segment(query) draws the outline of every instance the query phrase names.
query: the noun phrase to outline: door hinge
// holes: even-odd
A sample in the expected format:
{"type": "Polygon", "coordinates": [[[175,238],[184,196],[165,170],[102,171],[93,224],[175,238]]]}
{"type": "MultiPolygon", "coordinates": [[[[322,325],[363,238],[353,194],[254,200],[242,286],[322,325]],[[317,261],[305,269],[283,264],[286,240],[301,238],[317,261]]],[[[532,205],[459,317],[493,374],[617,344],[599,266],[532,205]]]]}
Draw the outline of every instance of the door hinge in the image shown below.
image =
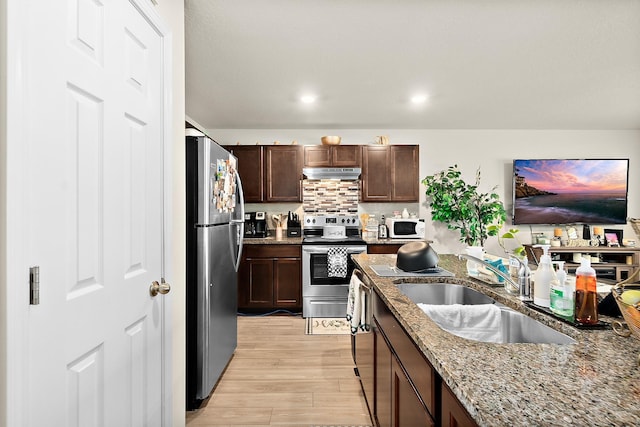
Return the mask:
{"type": "Polygon", "coordinates": [[[34,266],[29,268],[30,298],[30,305],[37,305],[40,303],[39,299],[40,289],[39,266],[34,266]]]}

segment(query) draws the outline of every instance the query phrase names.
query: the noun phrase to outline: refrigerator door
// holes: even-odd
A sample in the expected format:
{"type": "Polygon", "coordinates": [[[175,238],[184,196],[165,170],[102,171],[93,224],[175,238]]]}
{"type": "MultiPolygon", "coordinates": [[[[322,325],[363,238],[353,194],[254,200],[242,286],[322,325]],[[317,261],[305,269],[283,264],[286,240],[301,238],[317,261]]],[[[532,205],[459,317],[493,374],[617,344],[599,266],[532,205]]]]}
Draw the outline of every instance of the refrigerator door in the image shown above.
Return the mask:
{"type": "Polygon", "coordinates": [[[237,195],[237,159],[207,136],[198,138],[198,193],[206,197],[198,207],[197,223],[201,225],[220,224],[230,223],[238,204],[237,195]]]}
{"type": "Polygon", "coordinates": [[[201,261],[198,265],[198,284],[199,302],[201,306],[198,310],[197,363],[198,370],[197,375],[199,379],[196,392],[196,398],[202,400],[207,398],[230,360],[237,345],[237,277],[232,260],[232,255],[226,243],[230,232],[230,224],[198,228],[198,247],[201,261]]]}

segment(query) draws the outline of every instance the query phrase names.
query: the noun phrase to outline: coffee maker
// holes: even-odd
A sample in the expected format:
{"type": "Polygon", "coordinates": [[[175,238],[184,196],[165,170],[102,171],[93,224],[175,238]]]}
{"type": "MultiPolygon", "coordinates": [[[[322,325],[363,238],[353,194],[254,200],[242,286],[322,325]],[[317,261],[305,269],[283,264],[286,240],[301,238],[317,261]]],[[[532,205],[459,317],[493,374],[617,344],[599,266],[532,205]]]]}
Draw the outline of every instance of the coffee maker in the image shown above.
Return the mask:
{"type": "Polygon", "coordinates": [[[245,228],[244,237],[251,238],[265,238],[267,235],[266,212],[245,212],[245,228]]]}

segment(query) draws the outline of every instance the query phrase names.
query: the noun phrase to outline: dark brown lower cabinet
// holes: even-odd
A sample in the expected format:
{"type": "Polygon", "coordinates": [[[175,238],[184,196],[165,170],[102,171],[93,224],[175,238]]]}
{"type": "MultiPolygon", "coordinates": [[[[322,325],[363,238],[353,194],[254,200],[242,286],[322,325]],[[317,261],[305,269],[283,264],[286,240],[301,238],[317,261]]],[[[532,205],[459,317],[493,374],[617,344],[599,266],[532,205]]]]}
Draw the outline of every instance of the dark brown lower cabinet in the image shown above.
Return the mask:
{"type": "MultiPolygon", "coordinates": [[[[375,348],[375,336],[373,332],[367,333],[359,333],[351,338],[354,340],[355,352],[355,361],[362,386],[365,395],[372,396],[374,395],[374,389],[375,367],[374,362],[375,358],[374,354],[375,348]]],[[[370,414],[374,414],[373,401],[367,401],[370,414]]]]}
{"type": "Polygon", "coordinates": [[[399,244],[367,244],[367,253],[372,254],[396,254],[398,250],[403,244],[397,243],[399,244]]]}
{"type": "Polygon", "coordinates": [[[475,422],[453,394],[447,385],[443,382],[441,385],[441,403],[442,421],[441,425],[444,427],[474,427],[478,425],[475,422]]]}
{"type": "MultiPolygon", "coordinates": [[[[376,424],[381,427],[470,426],[477,425],[442,381],[440,377],[381,299],[373,291],[373,319],[372,323],[373,341],[373,381],[374,385],[372,393],[366,386],[362,373],[363,389],[376,424]]],[[[367,355],[363,354],[359,359],[356,355],[357,368],[368,365],[361,359],[367,355]]]]}
{"type": "Polygon", "coordinates": [[[368,401],[374,399],[374,416],[379,427],[392,427],[392,422],[391,403],[393,400],[391,382],[391,363],[392,355],[391,350],[379,328],[379,326],[374,319],[374,348],[375,360],[374,364],[375,368],[375,394],[372,396],[366,396],[368,401]]]}
{"type": "Polygon", "coordinates": [[[301,285],[301,245],[245,245],[243,255],[238,274],[238,311],[249,311],[254,312],[267,311],[275,309],[287,309],[293,311],[300,311],[302,306],[301,285]]]}
{"type": "Polygon", "coordinates": [[[393,398],[391,407],[391,411],[393,419],[392,426],[413,426],[417,427],[422,426],[436,426],[430,414],[426,409],[411,381],[396,358],[392,357],[391,363],[392,385],[392,394],[393,398]]]}

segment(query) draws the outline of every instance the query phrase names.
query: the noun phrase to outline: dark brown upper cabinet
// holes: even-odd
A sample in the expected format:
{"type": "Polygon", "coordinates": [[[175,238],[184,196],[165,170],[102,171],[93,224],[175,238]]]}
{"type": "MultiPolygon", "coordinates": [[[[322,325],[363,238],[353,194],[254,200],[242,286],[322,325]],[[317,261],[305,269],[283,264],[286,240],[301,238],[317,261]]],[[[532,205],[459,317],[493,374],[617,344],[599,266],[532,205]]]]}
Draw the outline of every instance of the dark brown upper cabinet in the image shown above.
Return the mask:
{"type": "Polygon", "coordinates": [[[419,145],[389,145],[387,146],[362,146],[362,189],[361,200],[365,202],[419,202],[419,145]]]}
{"type": "Polygon", "coordinates": [[[304,146],[304,167],[361,167],[361,150],[362,146],[358,145],[339,145],[335,146],[325,145],[313,145],[309,146],[304,146]]]}
{"type": "Polygon", "coordinates": [[[264,184],[263,151],[261,146],[253,145],[237,145],[233,146],[225,146],[224,148],[231,152],[238,160],[238,164],[237,168],[242,182],[245,202],[252,203],[259,203],[264,201],[264,184]]]}
{"type": "Polygon", "coordinates": [[[302,147],[297,145],[283,146],[236,145],[224,147],[238,158],[238,170],[243,185],[245,202],[250,203],[275,202],[302,202],[302,192],[301,188],[303,152],[302,147]]]}
{"type": "Polygon", "coordinates": [[[302,202],[302,182],[303,152],[302,146],[294,145],[287,146],[264,146],[265,151],[264,156],[266,182],[265,193],[265,202],[302,202]]]}

